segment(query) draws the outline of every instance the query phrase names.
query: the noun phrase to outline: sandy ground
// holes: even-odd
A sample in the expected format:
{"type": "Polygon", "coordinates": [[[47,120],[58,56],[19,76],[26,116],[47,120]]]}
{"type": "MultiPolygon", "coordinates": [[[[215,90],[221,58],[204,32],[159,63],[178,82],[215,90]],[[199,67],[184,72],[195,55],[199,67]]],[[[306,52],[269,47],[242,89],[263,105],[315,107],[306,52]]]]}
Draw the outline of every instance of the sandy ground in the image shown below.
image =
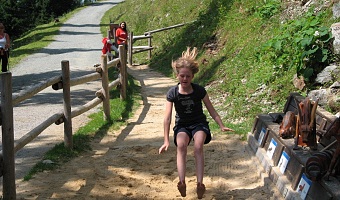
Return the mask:
{"type": "MultiPolygon", "coordinates": [[[[87,152],[69,162],[62,165],[57,170],[39,173],[32,179],[28,181],[17,181],[17,199],[197,199],[195,188],[196,181],[195,174],[195,169],[192,144],[189,148],[187,164],[187,197],[182,198],[177,190],[176,185],[178,181],[176,166],[176,153],[173,143],[165,154],[158,155],[158,150],[163,142],[162,122],[165,94],[169,87],[175,84],[174,80],[166,78],[144,66],[133,66],[127,71],[139,80],[142,87],[143,102],[127,126],[118,131],[108,132],[106,136],[92,142],[92,151],[87,152]]],[[[204,182],[207,188],[204,199],[281,199],[280,195],[269,179],[262,176],[260,172],[262,169],[257,159],[248,146],[246,142],[240,140],[238,135],[222,135],[215,133],[212,142],[205,146],[205,175],[204,182]]]]}

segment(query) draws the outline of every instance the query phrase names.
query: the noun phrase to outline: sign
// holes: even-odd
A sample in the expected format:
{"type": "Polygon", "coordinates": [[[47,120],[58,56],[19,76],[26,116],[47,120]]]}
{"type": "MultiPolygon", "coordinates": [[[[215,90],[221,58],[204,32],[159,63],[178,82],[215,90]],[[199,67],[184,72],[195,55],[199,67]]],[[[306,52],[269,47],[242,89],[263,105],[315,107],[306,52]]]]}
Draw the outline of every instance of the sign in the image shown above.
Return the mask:
{"type": "Polygon", "coordinates": [[[296,190],[296,193],[297,191],[300,195],[301,199],[305,200],[310,187],[312,183],[313,182],[304,175],[306,174],[302,174],[302,176],[296,190]]]}
{"type": "Polygon", "coordinates": [[[258,139],[258,143],[261,145],[263,139],[266,132],[266,130],[263,126],[262,128],[258,139]]]}
{"type": "Polygon", "coordinates": [[[275,138],[272,138],[269,146],[267,150],[267,155],[271,160],[272,158],[277,145],[277,142],[273,139],[275,138]]]}
{"type": "Polygon", "coordinates": [[[283,151],[280,158],[278,165],[279,168],[281,173],[284,174],[285,171],[287,166],[290,159],[289,155],[284,151],[283,151]]]}

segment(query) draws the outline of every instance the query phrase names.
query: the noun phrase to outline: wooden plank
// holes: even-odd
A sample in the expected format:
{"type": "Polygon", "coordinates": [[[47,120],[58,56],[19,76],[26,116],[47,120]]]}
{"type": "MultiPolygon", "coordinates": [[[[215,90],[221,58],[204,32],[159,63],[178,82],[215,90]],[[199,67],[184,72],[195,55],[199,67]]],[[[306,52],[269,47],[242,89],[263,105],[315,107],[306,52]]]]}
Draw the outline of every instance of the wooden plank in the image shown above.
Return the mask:
{"type": "Polygon", "coordinates": [[[12,76],[11,72],[5,72],[1,74],[1,104],[2,132],[2,150],[3,156],[2,154],[3,160],[3,199],[16,199],[15,173],[15,160],[14,141],[14,137],[13,114],[12,91],[12,76]]]}
{"type": "MultiPolygon", "coordinates": [[[[330,200],[334,199],[332,196],[332,194],[328,191],[318,182],[313,182],[307,194],[306,199],[317,200],[330,200]]],[[[334,198],[337,199],[339,198],[334,198]]],[[[338,188],[337,189],[338,191],[338,188]]]]}
{"type": "Polygon", "coordinates": [[[105,55],[102,55],[101,58],[102,77],[102,88],[101,86],[103,97],[103,106],[104,118],[106,121],[110,121],[110,104],[109,99],[110,101],[108,86],[109,82],[108,75],[107,58],[105,55]]]}
{"type": "Polygon", "coordinates": [[[70,84],[70,72],[69,61],[63,60],[61,63],[62,70],[63,98],[63,103],[64,123],[64,143],[65,147],[69,149],[73,149],[73,141],[72,124],[71,107],[71,103],[70,84]]]}
{"type": "Polygon", "coordinates": [[[154,47],[150,47],[146,48],[138,50],[134,50],[133,52],[134,54],[146,51],[152,50],[153,48],[154,47]]]}

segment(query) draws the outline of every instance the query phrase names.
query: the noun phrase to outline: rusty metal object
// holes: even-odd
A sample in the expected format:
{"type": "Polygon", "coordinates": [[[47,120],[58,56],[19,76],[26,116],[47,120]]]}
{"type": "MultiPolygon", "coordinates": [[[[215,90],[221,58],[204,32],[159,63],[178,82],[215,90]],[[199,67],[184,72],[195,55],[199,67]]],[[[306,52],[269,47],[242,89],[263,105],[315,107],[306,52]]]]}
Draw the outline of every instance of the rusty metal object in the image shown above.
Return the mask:
{"type": "Polygon", "coordinates": [[[293,138],[296,132],[296,117],[293,111],[287,111],[283,118],[282,123],[281,121],[279,132],[279,136],[283,138],[284,139],[293,138]]]}
{"type": "Polygon", "coordinates": [[[298,106],[298,113],[296,125],[295,144],[295,145],[294,149],[298,149],[298,146],[305,146],[309,147],[313,150],[317,149],[316,128],[316,121],[315,119],[316,115],[316,111],[318,103],[318,100],[313,103],[313,106],[312,104],[308,97],[298,104],[296,99],[295,101],[298,106]]]}
{"type": "Polygon", "coordinates": [[[306,163],[306,171],[305,171],[308,178],[313,181],[318,181],[326,174],[331,162],[332,156],[334,151],[332,150],[327,150],[323,152],[318,152],[314,154],[312,155],[314,156],[309,157],[306,163]]]}
{"type": "Polygon", "coordinates": [[[328,139],[331,139],[332,136],[335,137],[335,138],[337,142],[337,147],[333,155],[331,160],[330,165],[327,172],[324,177],[325,177],[325,180],[329,180],[329,176],[331,175],[336,164],[339,159],[340,153],[340,118],[338,117],[337,117],[328,128],[326,131],[327,132],[323,135],[328,139]]]}

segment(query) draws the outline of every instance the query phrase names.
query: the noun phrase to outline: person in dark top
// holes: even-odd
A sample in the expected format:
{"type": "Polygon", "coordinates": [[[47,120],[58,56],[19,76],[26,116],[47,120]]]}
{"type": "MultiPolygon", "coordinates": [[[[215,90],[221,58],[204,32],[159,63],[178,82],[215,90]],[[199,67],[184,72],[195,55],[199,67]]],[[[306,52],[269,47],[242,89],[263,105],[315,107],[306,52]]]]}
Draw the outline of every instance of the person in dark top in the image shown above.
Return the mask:
{"type": "Polygon", "coordinates": [[[10,46],[10,38],[8,34],[6,33],[5,32],[5,28],[4,24],[0,22],[0,60],[2,63],[2,69],[1,67],[2,72],[7,72],[8,70],[9,50],[10,46]]]}
{"type": "Polygon", "coordinates": [[[181,57],[174,61],[172,61],[172,67],[179,82],[176,86],[171,87],[167,93],[166,98],[165,116],[163,124],[164,126],[164,144],[159,149],[159,154],[167,150],[170,145],[169,135],[173,105],[176,111],[174,131],[174,142],[177,147],[177,168],[179,177],[179,181],[177,187],[182,197],[186,197],[186,185],[185,181],[186,167],[187,148],[192,139],[194,143],[194,151],[196,168],[197,186],[196,190],[198,198],[201,199],[206,189],[203,183],[204,165],[204,160],[203,145],[208,144],[212,139],[208,123],[205,114],[203,113],[202,102],[203,102],[211,116],[219,126],[222,131],[233,131],[231,128],[225,127],[219,115],[214,108],[204,87],[191,82],[194,76],[199,70],[198,63],[195,59],[197,55],[197,48],[193,48],[192,50],[188,47],[186,51],[183,52],[181,57]]]}

